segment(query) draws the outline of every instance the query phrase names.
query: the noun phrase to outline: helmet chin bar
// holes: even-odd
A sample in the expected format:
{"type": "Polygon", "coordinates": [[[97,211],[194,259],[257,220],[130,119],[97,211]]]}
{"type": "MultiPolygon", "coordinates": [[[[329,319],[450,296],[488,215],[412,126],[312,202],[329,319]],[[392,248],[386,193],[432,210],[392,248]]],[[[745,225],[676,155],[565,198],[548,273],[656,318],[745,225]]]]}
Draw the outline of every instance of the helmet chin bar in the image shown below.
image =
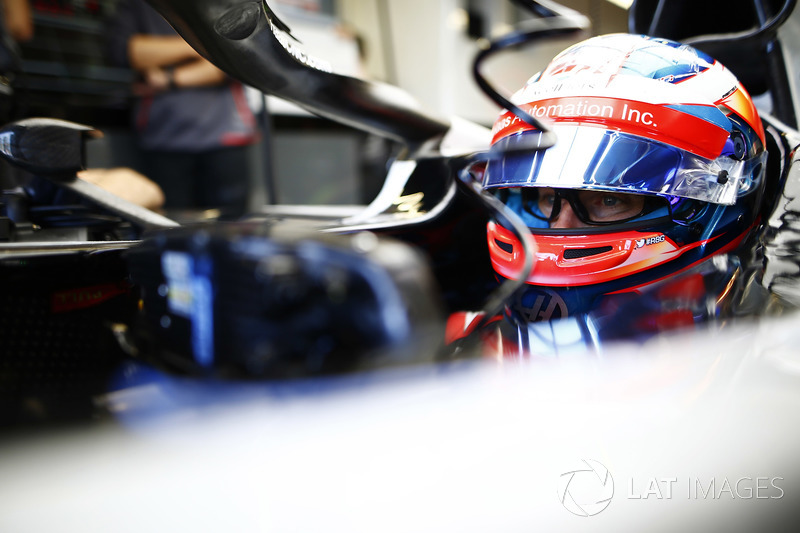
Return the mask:
{"type": "MultiPolygon", "coordinates": [[[[546,233],[533,233],[536,249],[533,267],[526,279],[528,284],[562,287],[589,285],[610,281],[642,272],[659,264],[667,262],[700,245],[699,243],[682,247],[656,228],[648,231],[631,230],[612,232],[605,231],[592,234],[571,230],[567,233],[552,231],[546,233]]],[[[488,241],[493,269],[504,277],[520,271],[520,266],[517,237],[496,222],[490,222],[487,228],[488,241]]]]}

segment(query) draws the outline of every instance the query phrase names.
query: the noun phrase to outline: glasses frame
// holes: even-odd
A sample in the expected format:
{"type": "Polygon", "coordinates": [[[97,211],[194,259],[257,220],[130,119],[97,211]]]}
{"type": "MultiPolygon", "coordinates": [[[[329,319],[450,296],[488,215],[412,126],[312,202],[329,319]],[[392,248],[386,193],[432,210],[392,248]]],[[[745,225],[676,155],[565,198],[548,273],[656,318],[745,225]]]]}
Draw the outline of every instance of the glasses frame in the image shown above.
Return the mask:
{"type": "MultiPolygon", "coordinates": [[[[587,225],[598,226],[608,226],[622,224],[632,221],[661,207],[667,207],[671,217],[672,209],[666,198],[649,195],[636,195],[644,198],[642,209],[636,214],[626,218],[610,221],[596,221],[591,219],[585,207],[578,198],[579,193],[586,189],[569,189],[546,187],[554,191],[555,199],[549,217],[544,217],[534,212],[528,208],[529,204],[538,202],[539,192],[545,187],[526,187],[521,189],[523,209],[536,218],[551,224],[558,216],[561,210],[562,200],[566,200],[579,220],[587,225]]],[[[636,194],[634,193],[624,193],[617,191],[607,191],[611,194],[636,194]]]]}

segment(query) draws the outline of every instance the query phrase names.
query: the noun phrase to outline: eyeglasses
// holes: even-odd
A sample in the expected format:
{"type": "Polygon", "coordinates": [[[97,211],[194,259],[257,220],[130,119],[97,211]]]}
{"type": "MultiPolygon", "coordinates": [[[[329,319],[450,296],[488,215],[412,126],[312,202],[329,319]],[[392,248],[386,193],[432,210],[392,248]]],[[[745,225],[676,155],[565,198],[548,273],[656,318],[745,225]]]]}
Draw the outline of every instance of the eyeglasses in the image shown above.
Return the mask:
{"type": "Polygon", "coordinates": [[[592,190],[559,189],[544,187],[521,188],[523,209],[538,219],[551,223],[558,218],[564,200],[568,202],[572,210],[580,221],[586,224],[597,225],[617,224],[630,221],[661,208],[667,208],[665,214],[669,213],[669,204],[666,199],[655,196],[592,190]]]}

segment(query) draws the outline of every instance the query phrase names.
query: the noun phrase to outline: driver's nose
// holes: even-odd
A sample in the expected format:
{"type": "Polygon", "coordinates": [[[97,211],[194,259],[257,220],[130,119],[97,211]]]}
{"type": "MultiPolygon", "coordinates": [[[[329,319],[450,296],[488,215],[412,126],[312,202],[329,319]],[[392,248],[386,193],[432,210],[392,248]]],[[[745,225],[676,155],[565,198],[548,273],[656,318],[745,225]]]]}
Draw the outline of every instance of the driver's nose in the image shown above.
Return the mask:
{"type": "Polygon", "coordinates": [[[565,229],[589,227],[589,225],[584,223],[578,218],[569,202],[565,199],[561,199],[561,205],[557,217],[550,222],[550,228],[557,229],[565,229]]]}

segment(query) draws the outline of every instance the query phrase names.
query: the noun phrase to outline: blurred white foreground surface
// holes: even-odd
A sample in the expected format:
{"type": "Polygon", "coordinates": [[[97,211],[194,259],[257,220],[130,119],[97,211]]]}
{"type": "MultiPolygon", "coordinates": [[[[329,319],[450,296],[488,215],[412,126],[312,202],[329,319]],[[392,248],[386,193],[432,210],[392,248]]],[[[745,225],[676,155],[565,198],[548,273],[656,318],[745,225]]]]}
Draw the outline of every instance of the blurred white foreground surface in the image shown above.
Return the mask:
{"type": "Polygon", "coordinates": [[[800,516],[800,429],[800,316],[718,328],[713,332],[657,338],[646,344],[609,347],[603,355],[499,363],[487,361],[327,380],[293,386],[241,385],[241,394],[215,402],[211,386],[203,403],[192,400],[179,382],[143,386],[115,397],[123,424],[114,427],[7,441],[0,447],[0,531],[17,533],[326,531],[358,532],[707,531],[773,531],[790,528],[800,516]],[[611,500],[591,505],[610,488],[597,489],[583,473],[568,488],[564,505],[564,474],[591,464],[603,465],[614,480],[611,500]],[[158,416],[125,418],[126,402],[160,402],[165,409],[158,416]],[[591,515],[578,517],[576,503],[591,515]]]}

